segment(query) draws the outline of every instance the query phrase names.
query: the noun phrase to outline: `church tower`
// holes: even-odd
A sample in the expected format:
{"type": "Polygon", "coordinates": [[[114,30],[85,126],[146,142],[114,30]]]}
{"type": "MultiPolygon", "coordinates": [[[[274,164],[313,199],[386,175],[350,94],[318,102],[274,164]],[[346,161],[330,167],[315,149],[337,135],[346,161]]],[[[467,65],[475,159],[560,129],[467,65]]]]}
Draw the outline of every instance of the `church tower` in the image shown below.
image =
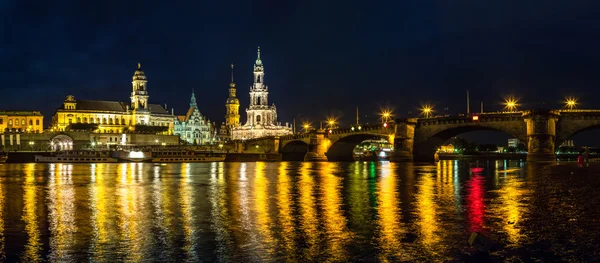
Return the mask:
{"type": "Polygon", "coordinates": [[[258,47],[257,56],[254,66],[254,81],[253,85],[250,90],[250,109],[258,109],[263,108],[260,106],[268,106],[268,89],[266,85],[264,85],[264,69],[260,55],[260,47],[258,47]]]}
{"type": "Polygon", "coordinates": [[[226,126],[229,133],[230,133],[233,127],[239,126],[240,120],[239,109],[240,105],[239,100],[236,95],[236,89],[233,76],[233,69],[235,65],[231,64],[231,82],[229,86],[229,95],[226,101],[226,126]]]}
{"type": "Polygon", "coordinates": [[[149,96],[147,90],[147,80],[144,72],[142,71],[140,62],[134,74],[132,83],[133,89],[131,95],[131,103],[130,108],[132,111],[132,118],[133,124],[137,124],[148,125],[150,122],[150,112],[148,102],[149,96]]]}
{"type": "Polygon", "coordinates": [[[146,89],[147,81],[145,74],[141,69],[141,65],[142,64],[138,63],[138,67],[134,74],[132,83],[133,89],[131,96],[131,108],[134,112],[141,111],[148,111],[148,99],[149,97],[146,89]]]}
{"type": "Polygon", "coordinates": [[[190,100],[190,108],[197,108],[195,109],[199,108],[197,106],[197,102],[195,97],[195,93],[193,89],[192,91],[192,94],[190,100]]]}

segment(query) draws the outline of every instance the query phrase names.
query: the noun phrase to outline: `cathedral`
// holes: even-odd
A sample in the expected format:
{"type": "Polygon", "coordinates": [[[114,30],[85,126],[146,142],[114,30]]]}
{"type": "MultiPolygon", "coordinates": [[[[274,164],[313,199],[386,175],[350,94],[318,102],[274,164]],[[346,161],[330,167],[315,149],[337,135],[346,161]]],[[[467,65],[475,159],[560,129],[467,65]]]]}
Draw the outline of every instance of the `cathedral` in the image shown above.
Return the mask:
{"type": "Polygon", "coordinates": [[[144,132],[148,132],[164,134],[173,134],[174,122],[174,116],[167,111],[166,107],[156,104],[149,104],[149,95],[147,89],[147,79],[138,62],[138,66],[133,76],[132,87],[130,102],[83,100],[76,100],[74,96],[70,95],[66,97],[62,107],[57,109],[52,119],[52,130],[57,131],[73,130],[80,126],[93,125],[96,132],[105,133],[115,133],[136,132],[136,129],[144,129],[144,132]]]}
{"type": "MultiPolygon", "coordinates": [[[[272,136],[279,136],[292,134],[292,129],[286,122],[286,127],[277,122],[277,114],[275,104],[269,105],[268,102],[268,87],[264,83],[264,68],[260,56],[260,46],[258,49],[258,55],[254,65],[254,82],[250,89],[250,106],[246,109],[247,117],[247,121],[243,126],[233,127],[232,132],[232,140],[241,140],[272,136]]],[[[230,90],[230,97],[231,95],[231,88],[230,90]]]]}
{"type": "Polygon", "coordinates": [[[177,116],[174,126],[174,134],[179,135],[181,139],[189,144],[199,145],[208,144],[215,138],[212,126],[209,120],[201,114],[198,108],[194,91],[192,94],[190,101],[190,107],[185,115],[181,116],[177,116]]]}
{"type": "Polygon", "coordinates": [[[240,120],[239,110],[240,104],[236,94],[236,89],[233,77],[233,69],[234,65],[231,63],[231,82],[229,86],[229,95],[226,101],[226,115],[225,117],[226,121],[223,128],[221,126],[221,136],[231,137],[233,128],[239,126],[240,120]]]}

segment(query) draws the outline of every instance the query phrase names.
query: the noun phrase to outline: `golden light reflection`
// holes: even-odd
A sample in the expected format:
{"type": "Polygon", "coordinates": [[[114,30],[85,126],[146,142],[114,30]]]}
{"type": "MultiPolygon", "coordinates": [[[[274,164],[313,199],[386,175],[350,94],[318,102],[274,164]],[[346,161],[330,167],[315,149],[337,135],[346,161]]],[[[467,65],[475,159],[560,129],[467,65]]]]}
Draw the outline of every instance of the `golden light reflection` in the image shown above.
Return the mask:
{"type": "Polygon", "coordinates": [[[48,205],[50,226],[49,227],[51,233],[50,242],[51,251],[49,257],[53,261],[58,261],[62,262],[69,261],[74,261],[70,253],[74,251],[74,244],[75,242],[74,235],[77,231],[75,223],[75,191],[72,182],[72,173],[73,165],[69,164],[59,164],[56,169],[56,173],[49,178],[48,189],[48,205]]]}
{"type": "Polygon", "coordinates": [[[233,177],[237,171],[235,168],[224,170],[224,162],[219,162],[219,169],[216,171],[211,170],[209,193],[211,206],[211,227],[215,233],[215,237],[217,244],[215,251],[225,263],[231,261],[229,253],[231,241],[231,234],[228,230],[231,217],[228,211],[228,192],[227,194],[228,186],[224,172],[227,171],[229,176],[233,177]]]}
{"type": "Polygon", "coordinates": [[[145,203],[142,194],[139,190],[140,186],[136,184],[137,171],[135,163],[123,163],[118,165],[121,172],[121,177],[117,186],[118,222],[118,226],[121,237],[123,249],[127,250],[127,261],[139,262],[143,259],[145,254],[142,250],[145,246],[145,242],[144,234],[149,234],[143,227],[143,222],[149,215],[144,215],[144,210],[145,203]]]}
{"type": "MultiPolygon", "coordinates": [[[[99,163],[91,166],[94,181],[90,186],[90,193],[91,197],[90,204],[90,208],[92,211],[92,220],[94,235],[93,241],[94,247],[101,248],[109,244],[111,244],[114,237],[114,222],[110,222],[110,215],[115,211],[110,207],[113,207],[111,200],[113,195],[108,188],[104,170],[107,164],[99,163]]],[[[94,260],[97,261],[102,258],[99,257],[94,260]]]]}
{"type": "Polygon", "coordinates": [[[428,253],[435,254],[441,253],[441,251],[437,251],[436,246],[440,241],[439,231],[440,231],[437,215],[437,205],[434,199],[435,197],[435,183],[433,177],[436,175],[432,173],[422,173],[419,179],[418,186],[418,191],[416,195],[417,220],[416,224],[419,228],[421,235],[421,242],[428,253]]]}
{"type": "Polygon", "coordinates": [[[4,183],[2,178],[0,178],[0,262],[5,262],[6,258],[5,248],[4,225],[4,206],[6,197],[5,196],[4,183]]]}
{"type": "Polygon", "coordinates": [[[309,261],[314,259],[318,256],[317,245],[317,239],[319,235],[318,228],[318,223],[315,204],[315,199],[313,195],[315,182],[311,174],[311,169],[314,163],[305,162],[301,164],[300,172],[300,176],[298,184],[298,189],[300,197],[300,227],[304,233],[306,242],[308,246],[306,256],[309,261]]]}
{"type": "Polygon", "coordinates": [[[378,214],[379,235],[378,239],[379,245],[382,251],[379,258],[382,262],[393,261],[406,261],[410,260],[404,250],[400,241],[400,237],[404,232],[401,220],[400,202],[398,197],[396,177],[396,164],[387,162],[382,164],[381,169],[381,177],[377,186],[378,214]]]}
{"type": "Polygon", "coordinates": [[[321,163],[319,168],[321,181],[321,189],[323,198],[322,203],[324,227],[328,237],[328,248],[327,250],[331,257],[330,259],[337,262],[342,262],[348,260],[345,248],[346,245],[352,236],[346,225],[346,220],[341,209],[342,201],[340,194],[340,190],[342,187],[342,178],[336,176],[332,173],[338,169],[339,164],[335,163],[325,162],[326,163],[321,163]]]}
{"type": "Polygon", "coordinates": [[[513,245],[519,245],[521,241],[526,234],[521,232],[520,221],[524,214],[528,211],[529,207],[527,206],[526,197],[529,193],[524,182],[514,175],[507,175],[505,178],[504,185],[498,190],[499,200],[493,204],[491,209],[493,214],[500,215],[500,219],[498,223],[502,226],[508,238],[509,242],[513,245]]]}
{"type": "MultiPolygon", "coordinates": [[[[23,187],[24,193],[24,202],[23,215],[22,219],[25,223],[25,228],[28,238],[23,257],[23,262],[41,262],[42,260],[40,253],[42,244],[40,240],[40,233],[38,225],[38,220],[36,212],[38,204],[37,203],[37,193],[35,183],[35,178],[34,174],[35,170],[35,164],[27,164],[24,168],[25,175],[23,187]]],[[[2,246],[4,247],[4,242],[2,242],[2,246]]],[[[2,249],[3,253],[4,249],[2,249]]]]}
{"type": "Polygon", "coordinates": [[[254,195],[256,214],[256,226],[261,238],[261,243],[268,254],[273,253],[273,235],[270,229],[272,223],[269,212],[269,194],[268,192],[269,182],[265,175],[265,162],[257,162],[255,168],[255,179],[253,184],[255,189],[254,191],[255,197],[254,195]]]}
{"type": "Polygon", "coordinates": [[[176,195],[176,188],[169,186],[170,177],[162,178],[160,177],[163,167],[164,166],[154,166],[154,179],[152,196],[154,211],[154,216],[155,220],[153,220],[157,226],[158,230],[158,234],[162,237],[159,244],[162,249],[161,254],[161,258],[173,258],[173,231],[175,228],[173,223],[174,219],[171,212],[171,208],[173,205],[171,198],[176,195]]]}
{"type": "Polygon", "coordinates": [[[293,201],[291,189],[293,183],[290,176],[286,170],[290,164],[286,162],[279,163],[278,173],[277,196],[277,201],[279,212],[278,220],[281,227],[284,250],[289,254],[294,252],[295,244],[295,229],[293,220],[293,201]]]}
{"type": "Polygon", "coordinates": [[[181,171],[182,179],[180,180],[179,195],[179,202],[182,212],[182,222],[185,240],[183,249],[186,253],[187,259],[195,262],[199,260],[194,250],[195,244],[195,237],[196,227],[194,223],[194,217],[193,205],[194,191],[191,185],[192,180],[190,172],[191,166],[188,162],[181,164],[181,171]]]}

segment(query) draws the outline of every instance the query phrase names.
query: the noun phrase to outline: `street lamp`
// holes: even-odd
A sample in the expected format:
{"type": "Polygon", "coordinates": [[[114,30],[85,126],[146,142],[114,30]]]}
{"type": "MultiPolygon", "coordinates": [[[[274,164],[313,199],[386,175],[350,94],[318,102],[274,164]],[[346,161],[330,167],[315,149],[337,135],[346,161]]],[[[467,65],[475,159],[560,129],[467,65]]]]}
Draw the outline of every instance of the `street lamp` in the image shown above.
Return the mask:
{"type": "Polygon", "coordinates": [[[421,111],[423,115],[427,118],[430,118],[432,114],[433,110],[433,106],[431,105],[423,105],[421,111]]]}
{"type": "Polygon", "coordinates": [[[382,119],[382,123],[388,122],[390,118],[392,115],[392,111],[390,110],[383,110],[381,113],[382,119]]]}
{"type": "Polygon", "coordinates": [[[302,126],[303,128],[305,133],[309,131],[311,127],[310,128],[310,123],[306,122],[305,123],[304,122],[302,126]]]}
{"type": "Polygon", "coordinates": [[[29,144],[31,147],[31,148],[33,152],[35,142],[31,141],[30,140],[29,144]]]}
{"type": "Polygon", "coordinates": [[[505,109],[506,109],[510,112],[512,112],[516,110],[519,105],[518,103],[518,99],[512,97],[510,98],[506,98],[505,101],[505,109]]]}
{"type": "Polygon", "coordinates": [[[576,106],[577,104],[577,100],[573,97],[567,97],[565,101],[566,106],[569,110],[573,110],[576,106]]]}

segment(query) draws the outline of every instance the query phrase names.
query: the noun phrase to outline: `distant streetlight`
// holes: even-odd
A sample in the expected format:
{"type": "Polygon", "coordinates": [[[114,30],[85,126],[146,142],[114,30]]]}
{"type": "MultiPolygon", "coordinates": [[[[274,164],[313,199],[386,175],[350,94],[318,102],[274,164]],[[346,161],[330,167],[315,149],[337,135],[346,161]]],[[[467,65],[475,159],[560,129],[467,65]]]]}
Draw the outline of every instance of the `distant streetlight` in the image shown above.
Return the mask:
{"type": "Polygon", "coordinates": [[[427,118],[430,118],[432,115],[433,110],[433,106],[431,105],[423,105],[421,111],[423,115],[427,118]]]}
{"type": "Polygon", "coordinates": [[[333,129],[334,128],[336,123],[336,119],[334,118],[328,118],[327,120],[327,124],[329,129],[333,129]]]}
{"type": "Polygon", "coordinates": [[[518,101],[518,99],[512,97],[510,98],[506,98],[505,101],[504,106],[505,104],[505,109],[509,111],[509,112],[513,112],[516,111],[518,106],[519,106],[518,101]]]}
{"type": "Polygon", "coordinates": [[[567,97],[565,101],[566,106],[569,110],[573,110],[575,108],[577,104],[577,100],[575,98],[571,97],[567,97]]]}
{"type": "Polygon", "coordinates": [[[309,131],[311,127],[310,123],[306,122],[305,123],[304,122],[302,126],[303,128],[305,133],[309,131]]]}
{"type": "Polygon", "coordinates": [[[382,123],[388,122],[392,115],[392,111],[390,110],[383,110],[380,114],[382,117],[382,123]]]}

